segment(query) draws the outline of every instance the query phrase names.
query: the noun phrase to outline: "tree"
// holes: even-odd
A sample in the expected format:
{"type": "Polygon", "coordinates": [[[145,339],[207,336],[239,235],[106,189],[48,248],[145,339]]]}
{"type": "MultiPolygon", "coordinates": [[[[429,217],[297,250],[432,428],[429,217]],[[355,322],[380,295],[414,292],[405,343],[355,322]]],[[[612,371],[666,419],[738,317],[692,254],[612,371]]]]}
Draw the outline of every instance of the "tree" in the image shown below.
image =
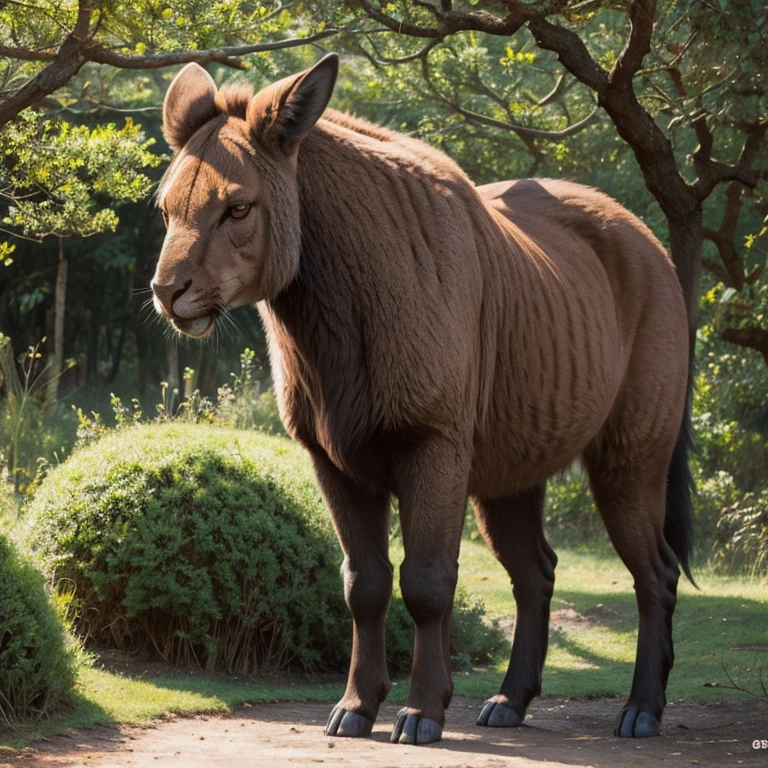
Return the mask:
{"type": "MultiPolygon", "coordinates": [[[[202,0],[181,0],[172,3],[148,0],[127,3],[103,0],[0,0],[0,129],[10,130],[28,105],[45,108],[44,116],[55,118],[66,112],[91,125],[109,111],[134,113],[158,110],[167,81],[159,71],[191,61],[242,70],[255,68],[276,75],[273,62],[262,55],[278,51],[300,51],[337,32],[320,24],[316,29],[306,20],[296,21],[291,4],[276,0],[224,0],[213,4],[202,0]]],[[[63,326],[67,260],[61,244],[56,294],[56,323],[60,330],[63,326]]],[[[115,347],[108,378],[116,376],[126,332],[123,322],[115,347]]],[[[28,228],[21,219],[32,214],[30,207],[16,206],[15,232],[32,231],[37,224],[31,220],[28,228]]],[[[100,330],[100,312],[91,312],[91,337],[95,354],[100,330]]],[[[40,229],[36,236],[62,229],[63,217],[78,213],[61,209],[59,223],[40,229]]],[[[0,263],[10,263],[15,243],[0,243],[0,263]]],[[[89,234],[87,222],[72,220],[72,233],[89,234]]],[[[56,358],[61,361],[63,350],[60,333],[56,333],[56,358]]],[[[95,372],[96,354],[88,357],[89,371],[95,372]]],[[[107,348],[112,347],[111,329],[106,329],[107,348]]],[[[115,251],[115,244],[91,252],[115,251]]],[[[28,296],[40,297],[39,285],[28,296]]],[[[4,201],[0,197],[0,218],[4,201]]]]}
{"type": "Polygon", "coordinates": [[[59,241],[54,313],[54,353],[47,394],[48,404],[55,402],[59,377],[64,361],[64,329],[68,264],[64,246],[64,238],[89,236],[108,230],[115,230],[119,219],[111,205],[125,201],[135,201],[148,195],[152,183],[141,169],[157,166],[162,159],[148,150],[154,140],[145,140],[139,127],[128,117],[120,130],[113,124],[93,128],[42,120],[38,114],[26,111],[0,133],[0,155],[5,159],[5,170],[0,175],[0,199],[6,203],[7,213],[2,222],[14,231],[38,240],[53,236],[59,241]]]}
{"type": "Polygon", "coordinates": [[[292,28],[293,17],[279,0],[207,2],[203,0],[182,0],[172,3],[151,0],[123,3],[113,0],[39,0],[35,2],[0,0],[0,84],[0,129],[27,107],[36,105],[67,84],[87,63],[108,65],[119,69],[150,70],[191,62],[203,64],[216,62],[237,68],[246,68],[243,57],[292,47],[309,45],[337,33],[335,29],[299,30],[292,28]]]}
{"type": "MultiPolygon", "coordinates": [[[[539,51],[553,53],[568,77],[591,91],[635,156],[645,182],[664,214],[669,234],[669,246],[687,296],[690,331],[694,334],[705,235],[717,245],[722,267],[719,272],[738,293],[748,284],[752,290],[763,274],[754,265],[747,267],[735,244],[738,217],[745,194],[752,193],[766,176],[768,165],[764,141],[768,126],[764,74],[768,60],[768,16],[760,0],[717,0],[705,3],[697,0],[636,0],[627,3],[577,0],[481,2],[477,0],[406,3],[378,0],[351,0],[360,25],[384,26],[393,32],[384,51],[368,44],[368,56],[402,64],[421,61],[427,87],[435,87],[428,70],[435,54],[462,34],[480,33],[509,40],[521,30],[530,35],[539,51]],[[723,184],[728,184],[733,200],[719,226],[704,228],[704,205],[723,184]]],[[[768,329],[751,327],[723,330],[724,337],[743,344],[768,349],[768,329]]],[[[345,19],[345,8],[318,4],[330,18],[345,19]]],[[[471,119],[478,119],[455,103],[458,111],[471,119]]]]}

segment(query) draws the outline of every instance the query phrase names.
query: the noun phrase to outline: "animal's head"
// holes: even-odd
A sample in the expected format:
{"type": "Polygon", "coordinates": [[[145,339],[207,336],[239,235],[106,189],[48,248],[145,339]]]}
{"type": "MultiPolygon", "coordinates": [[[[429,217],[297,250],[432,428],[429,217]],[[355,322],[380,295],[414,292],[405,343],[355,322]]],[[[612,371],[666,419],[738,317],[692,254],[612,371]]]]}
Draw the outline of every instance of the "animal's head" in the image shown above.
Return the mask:
{"type": "Polygon", "coordinates": [[[297,156],[302,139],[322,115],[330,98],[338,70],[338,57],[331,53],[310,69],[274,83],[253,96],[243,87],[218,91],[211,77],[197,64],[188,64],[171,83],[164,102],[164,135],[176,154],[158,190],[158,202],[168,229],[152,283],[155,308],[185,334],[201,337],[209,332],[220,312],[276,296],[295,276],[299,267],[300,233],[297,170],[297,156]]]}

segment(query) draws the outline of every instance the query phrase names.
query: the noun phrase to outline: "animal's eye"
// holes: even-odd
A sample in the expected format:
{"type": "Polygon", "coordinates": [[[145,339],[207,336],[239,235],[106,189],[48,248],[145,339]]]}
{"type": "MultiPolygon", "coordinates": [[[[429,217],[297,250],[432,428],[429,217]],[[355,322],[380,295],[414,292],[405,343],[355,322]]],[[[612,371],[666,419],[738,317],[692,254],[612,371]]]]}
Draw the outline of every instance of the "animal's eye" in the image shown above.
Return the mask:
{"type": "Polygon", "coordinates": [[[229,206],[229,212],[231,217],[237,219],[241,219],[245,217],[248,213],[250,209],[250,204],[244,203],[240,203],[229,206]]]}
{"type": "Polygon", "coordinates": [[[161,213],[164,224],[167,230],[169,224],[168,217],[166,211],[161,209],[161,213]]]}

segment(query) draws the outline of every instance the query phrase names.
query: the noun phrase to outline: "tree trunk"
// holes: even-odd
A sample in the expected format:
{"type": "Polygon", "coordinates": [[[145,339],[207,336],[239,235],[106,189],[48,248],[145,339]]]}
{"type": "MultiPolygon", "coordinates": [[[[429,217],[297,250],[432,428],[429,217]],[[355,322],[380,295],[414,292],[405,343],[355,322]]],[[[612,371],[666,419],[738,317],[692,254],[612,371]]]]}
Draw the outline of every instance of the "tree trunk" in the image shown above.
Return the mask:
{"type": "Polygon", "coordinates": [[[63,369],[64,357],[64,330],[66,307],[66,289],[68,264],[65,254],[63,237],[59,237],[58,266],[55,288],[54,309],[54,351],[53,362],[47,384],[46,395],[46,406],[51,407],[57,402],[59,381],[63,369]]]}
{"type": "Polygon", "coordinates": [[[703,250],[703,215],[701,206],[697,204],[690,210],[686,212],[675,211],[672,215],[665,211],[669,233],[670,253],[677,270],[685,298],[691,343],[694,344],[695,338],[700,286],[700,278],[703,250]]]}
{"type": "Polygon", "coordinates": [[[173,411],[179,400],[179,396],[181,383],[180,373],[178,348],[174,340],[166,340],[165,346],[166,350],[167,372],[167,376],[166,380],[168,385],[167,400],[168,416],[172,415],[173,411]]]}
{"type": "MultiPolygon", "coordinates": [[[[87,375],[88,381],[94,384],[98,382],[98,378],[100,337],[102,323],[101,318],[101,301],[93,301],[90,308],[89,329],[88,336],[87,375]]],[[[103,284],[98,287],[98,291],[95,295],[100,296],[103,289],[103,284]]]]}
{"type": "Polygon", "coordinates": [[[129,319],[129,317],[125,317],[122,322],[118,338],[117,343],[112,352],[111,365],[110,369],[105,379],[106,383],[111,383],[117,378],[120,368],[129,319]]]}

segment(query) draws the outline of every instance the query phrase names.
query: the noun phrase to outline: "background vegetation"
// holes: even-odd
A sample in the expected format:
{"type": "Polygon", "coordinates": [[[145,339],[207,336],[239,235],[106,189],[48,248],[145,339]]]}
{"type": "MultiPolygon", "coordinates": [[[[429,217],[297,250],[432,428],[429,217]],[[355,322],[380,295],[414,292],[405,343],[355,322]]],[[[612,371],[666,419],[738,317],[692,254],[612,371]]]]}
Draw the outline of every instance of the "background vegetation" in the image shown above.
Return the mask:
{"type": "MultiPolygon", "coordinates": [[[[157,512],[136,501],[147,483],[171,504],[183,496],[188,521],[210,521],[206,492],[235,505],[262,493],[258,472],[247,471],[211,437],[212,452],[196,454],[184,483],[172,459],[117,471],[108,482],[87,444],[59,470],[76,445],[106,437],[105,446],[119,446],[133,424],[180,419],[185,425],[141,427],[158,431],[223,428],[282,432],[272,393],[264,335],[254,308],[243,307],[209,344],[194,344],[175,338],[154,316],[147,290],[165,230],[150,196],[170,157],[160,131],[162,95],[181,64],[194,60],[206,66],[219,85],[242,79],[256,88],[312,63],[327,49],[343,54],[333,105],[417,136],[454,156],[477,183],[524,176],[567,178],[602,188],[639,215],[669,248],[697,299],[695,424],[697,566],[751,579],[755,588],[722,580],[693,617],[690,664],[705,664],[694,648],[699,633],[711,633],[703,615],[725,619],[716,657],[731,669],[756,669],[729,647],[766,640],[750,617],[764,615],[768,554],[768,113],[768,15],[761,0],[542,0],[394,2],[371,0],[160,1],[0,0],[0,469],[4,480],[5,529],[24,542],[31,517],[37,520],[38,545],[50,555],[78,564],[82,612],[73,619],[80,632],[103,640],[108,627],[91,624],[85,605],[130,582],[131,557],[148,557],[146,550],[121,550],[114,542],[138,520],[157,512]],[[55,499],[76,471],[92,479],[74,513],[55,499]],[[17,517],[15,503],[33,498],[31,516],[17,517]],[[54,539],[66,525],[83,522],[68,541],[54,539]],[[102,528],[92,522],[96,513],[111,521],[102,528]]],[[[585,590],[566,567],[564,600],[580,612],[598,604],[612,606],[596,630],[554,639],[550,668],[565,676],[584,665],[604,671],[586,693],[623,692],[613,679],[630,673],[631,585],[585,590]]],[[[550,484],[546,513],[549,534],[558,548],[604,550],[604,532],[576,466],[550,484]]],[[[208,604],[210,623],[186,639],[171,631],[174,651],[207,660],[216,627],[227,609],[224,588],[208,604]]],[[[405,663],[410,654],[407,617],[395,600],[390,645],[405,663]]],[[[80,671],[86,710],[92,691],[123,689],[99,670],[80,671]]],[[[479,647],[461,646],[457,665],[498,657],[498,636],[479,647]]],[[[492,586],[471,575],[467,582],[495,613],[509,612],[492,586]]],[[[707,665],[688,668],[686,697],[718,674],[707,665]]],[[[464,630],[483,618],[481,605],[466,595],[459,599],[464,630]]],[[[109,605],[118,626],[135,619],[124,592],[109,605]]],[[[318,515],[315,545],[320,560],[337,557],[318,515]]],[[[6,546],[0,564],[27,574],[28,562],[6,546]]],[[[465,555],[475,559],[476,531],[468,520],[465,555]]],[[[43,589],[33,576],[17,577],[34,591],[43,589]]],[[[608,568],[598,553],[585,569],[608,568]]]]}
{"type": "Polygon", "coordinates": [[[4,534],[0,531],[0,729],[41,719],[56,711],[69,699],[75,680],[75,648],[70,642],[61,619],[53,605],[49,603],[42,576],[25,557],[18,552],[4,534]]]}

